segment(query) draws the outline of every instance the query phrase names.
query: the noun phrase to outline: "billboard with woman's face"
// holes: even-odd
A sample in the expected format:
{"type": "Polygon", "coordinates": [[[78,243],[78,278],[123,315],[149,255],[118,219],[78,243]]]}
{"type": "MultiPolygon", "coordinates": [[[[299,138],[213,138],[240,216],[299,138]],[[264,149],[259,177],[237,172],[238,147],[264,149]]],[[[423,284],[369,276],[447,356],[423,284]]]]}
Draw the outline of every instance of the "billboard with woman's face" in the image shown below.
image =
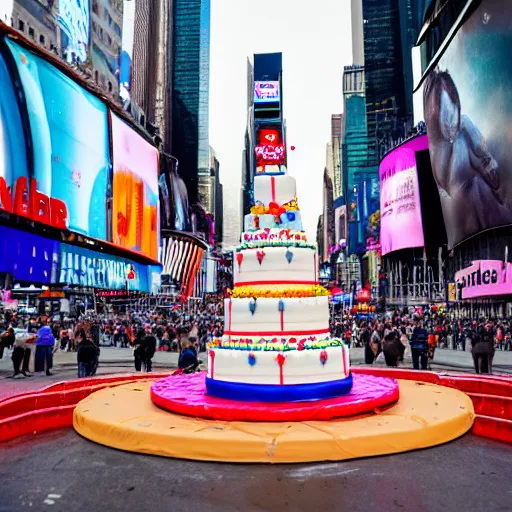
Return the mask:
{"type": "Polygon", "coordinates": [[[509,126],[512,115],[512,60],[509,55],[512,44],[512,3],[499,0],[483,0],[457,32],[435,68],[426,78],[424,86],[424,111],[428,130],[432,170],[437,184],[450,248],[478,233],[488,229],[512,224],[512,131],[509,126]]]}

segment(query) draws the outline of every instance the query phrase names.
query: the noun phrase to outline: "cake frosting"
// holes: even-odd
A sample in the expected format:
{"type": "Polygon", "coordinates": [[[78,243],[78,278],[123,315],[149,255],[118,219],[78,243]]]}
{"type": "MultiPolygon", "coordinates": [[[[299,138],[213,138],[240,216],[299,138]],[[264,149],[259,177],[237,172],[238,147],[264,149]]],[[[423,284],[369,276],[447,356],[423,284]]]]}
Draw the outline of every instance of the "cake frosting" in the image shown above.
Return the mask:
{"type": "Polygon", "coordinates": [[[296,196],[296,183],[293,177],[284,174],[274,176],[256,175],[254,179],[254,205],[245,217],[241,244],[234,252],[233,272],[234,286],[225,302],[225,323],[223,336],[209,343],[208,358],[207,393],[223,398],[251,401],[285,402],[291,400],[318,400],[348,393],[352,385],[348,347],[340,340],[329,335],[329,292],[318,284],[318,262],[316,245],[308,243],[302,224],[296,196]]]}

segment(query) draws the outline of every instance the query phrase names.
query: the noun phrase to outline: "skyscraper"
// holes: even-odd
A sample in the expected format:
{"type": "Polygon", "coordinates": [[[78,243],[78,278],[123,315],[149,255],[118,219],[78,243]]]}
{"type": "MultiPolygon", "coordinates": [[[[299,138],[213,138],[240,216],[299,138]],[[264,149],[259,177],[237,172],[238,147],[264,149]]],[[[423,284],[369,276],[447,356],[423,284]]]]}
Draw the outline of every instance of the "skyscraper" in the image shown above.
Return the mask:
{"type": "Polygon", "coordinates": [[[191,204],[196,203],[198,198],[198,176],[209,176],[209,135],[208,131],[209,85],[210,21],[210,0],[174,0],[174,38],[172,106],[172,154],[178,158],[179,172],[186,184],[191,204]]]}
{"type": "Polygon", "coordinates": [[[352,43],[352,62],[356,65],[364,65],[364,49],[363,26],[363,11],[362,4],[363,0],[351,0],[351,21],[352,43]]]}

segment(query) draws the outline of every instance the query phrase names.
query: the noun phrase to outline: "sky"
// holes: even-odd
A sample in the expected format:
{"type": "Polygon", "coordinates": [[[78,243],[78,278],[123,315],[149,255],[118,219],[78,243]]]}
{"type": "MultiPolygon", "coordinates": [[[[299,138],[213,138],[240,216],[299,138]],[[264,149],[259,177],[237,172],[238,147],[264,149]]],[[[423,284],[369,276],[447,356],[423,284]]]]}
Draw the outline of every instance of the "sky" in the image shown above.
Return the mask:
{"type": "Polygon", "coordinates": [[[227,233],[226,220],[240,217],[240,200],[242,157],[247,116],[247,58],[256,53],[283,52],[283,76],[284,116],[286,120],[288,149],[292,144],[297,149],[288,152],[288,173],[297,179],[297,194],[304,226],[310,240],[315,241],[318,218],[322,210],[322,182],[326,159],[326,146],[330,139],[331,114],[343,112],[342,87],[343,66],[352,64],[350,21],[350,0],[317,0],[303,3],[296,0],[274,0],[268,3],[246,0],[211,0],[210,91],[210,142],[220,163],[220,178],[224,188],[225,245],[239,243],[239,224],[235,225],[236,233],[227,233]]]}

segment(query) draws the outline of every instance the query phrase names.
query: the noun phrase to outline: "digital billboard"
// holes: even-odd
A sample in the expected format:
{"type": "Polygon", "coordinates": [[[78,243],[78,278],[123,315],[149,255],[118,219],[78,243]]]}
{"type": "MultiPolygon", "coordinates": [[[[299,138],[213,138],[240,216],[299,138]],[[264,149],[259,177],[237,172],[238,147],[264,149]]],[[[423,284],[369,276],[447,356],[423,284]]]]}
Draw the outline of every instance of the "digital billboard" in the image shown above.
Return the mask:
{"type": "Polygon", "coordinates": [[[512,294],[512,263],[495,260],[477,260],[472,262],[470,266],[455,273],[455,280],[459,298],[462,299],[467,299],[487,296],[508,295],[512,294]]]}
{"type": "Polygon", "coordinates": [[[259,103],[280,102],[279,81],[256,81],[254,88],[254,103],[259,103]]]}
{"type": "Polygon", "coordinates": [[[12,191],[18,178],[28,176],[27,157],[27,151],[22,121],[16,94],[9,71],[1,53],[0,55],[0,82],[2,86],[2,91],[0,95],[0,209],[12,210],[12,191]]]}
{"type": "Polygon", "coordinates": [[[115,114],[111,112],[113,159],[113,242],[118,245],[134,251],[142,252],[157,261],[158,256],[158,236],[159,230],[158,221],[159,188],[158,179],[159,171],[158,150],[115,114]]]}
{"type": "Polygon", "coordinates": [[[153,268],[120,257],[112,256],[79,247],[61,243],[59,253],[59,269],[57,283],[84,287],[117,290],[125,289],[137,291],[149,292],[148,272],[153,268]]]}
{"type": "Polygon", "coordinates": [[[482,0],[458,30],[438,62],[436,68],[429,72],[424,83],[424,112],[428,130],[433,174],[437,184],[446,228],[449,248],[484,230],[512,224],[512,132],[509,128],[512,111],[511,93],[512,89],[512,62],[510,58],[510,49],[512,45],[512,31],[509,24],[512,14],[512,3],[499,0],[482,0]]]}
{"type": "Polygon", "coordinates": [[[87,60],[90,40],[90,10],[88,1],[78,0],[59,0],[58,6],[59,12],[58,20],[61,28],[68,40],[66,50],[68,57],[68,61],[73,62],[72,53],[77,61],[84,62],[87,60]]]}
{"type": "Polygon", "coordinates": [[[58,255],[59,242],[51,240],[26,232],[0,225],[0,273],[7,273],[12,275],[15,281],[19,281],[33,283],[51,283],[55,273],[53,270],[56,266],[58,255]]]}
{"type": "Polygon", "coordinates": [[[6,41],[15,59],[23,88],[30,126],[33,167],[33,176],[11,176],[10,182],[12,201],[10,211],[53,226],[67,229],[102,240],[107,240],[107,187],[110,164],[109,138],[106,106],[97,98],[85,90],[46,61],[11,41],[6,41]]]}
{"type": "Polygon", "coordinates": [[[380,191],[380,242],[383,255],[397,250],[424,246],[424,238],[416,158],[416,152],[428,149],[428,139],[427,135],[421,135],[405,143],[388,153],[381,162],[379,169],[380,191]]]}

